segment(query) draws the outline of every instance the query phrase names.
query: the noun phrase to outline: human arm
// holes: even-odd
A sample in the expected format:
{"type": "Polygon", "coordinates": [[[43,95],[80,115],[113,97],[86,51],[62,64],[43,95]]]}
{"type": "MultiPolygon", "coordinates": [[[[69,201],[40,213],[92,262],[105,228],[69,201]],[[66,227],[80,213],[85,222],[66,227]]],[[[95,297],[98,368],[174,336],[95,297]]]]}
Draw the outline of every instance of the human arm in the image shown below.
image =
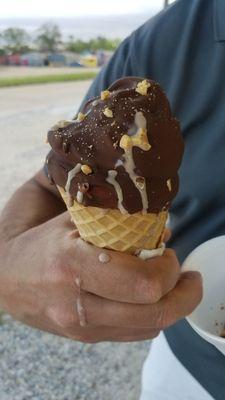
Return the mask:
{"type": "MultiPolygon", "coordinates": [[[[55,189],[49,185],[42,172],[15,194],[4,210],[0,225],[1,231],[0,302],[2,307],[16,318],[32,326],[64,336],[83,341],[122,340],[140,340],[153,337],[162,329],[170,325],[193,310],[201,298],[201,281],[198,275],[194,274],[181,275],[179,264],[172,250],[167,250],[163,256],[145,262],[136,257],[106,250],[110,257],[109,263],[101,264],[98,257],[101,250],[82,241],[74,231],[67,212],[61,213],[64,209],[55,189]]],[[[128,38],[114,56],[108,66],[104,69],[96,80],[88,96],[93,96],[102,89],[106,88],[111,81],[123,75],[134,73],[130,56],[132,43],[128,38]]]]}
{"type": "Polygon", "coordinates": [[[86,342],[95,342],[105,340],[127,341],[147,339],[156,336],[160,330],[192,311],[201,298],[201,280],[197,274],[180,276],[179,264],[172,250],[167,250],[164,256],[147,261],[140,260],[136,257],[109,251],[110,261],[103,265],[98,258],[100,250],[84,242],[76,233],[67,212],[63,212],[64,206],[54,189],[46,188],[44,173],[40,173],[16,192],[4,210],[1,218],[0,241],[1,262],[0,271],[0,306],[17,319],[31,326],[59,335],[86,342]]]}

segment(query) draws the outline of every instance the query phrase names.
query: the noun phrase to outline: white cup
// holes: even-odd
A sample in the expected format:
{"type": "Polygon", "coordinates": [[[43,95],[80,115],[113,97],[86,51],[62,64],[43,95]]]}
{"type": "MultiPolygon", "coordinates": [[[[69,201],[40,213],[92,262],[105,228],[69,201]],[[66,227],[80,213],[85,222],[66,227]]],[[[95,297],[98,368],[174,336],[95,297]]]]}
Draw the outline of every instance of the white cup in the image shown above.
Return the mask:
{"type": "Polygon", "coordinates": [[[183,264],[182,269],[184,271],[193,270],[198,271],[202,274],[203,280],[203,299],[196,309],[187,318],[187,320],[194,330],[204,339],[212,344],[225,355],[225,339],[220,336],[225,326],[225,236],[219,236],[204,243],[197,247],[186,259],[183,264]]]}

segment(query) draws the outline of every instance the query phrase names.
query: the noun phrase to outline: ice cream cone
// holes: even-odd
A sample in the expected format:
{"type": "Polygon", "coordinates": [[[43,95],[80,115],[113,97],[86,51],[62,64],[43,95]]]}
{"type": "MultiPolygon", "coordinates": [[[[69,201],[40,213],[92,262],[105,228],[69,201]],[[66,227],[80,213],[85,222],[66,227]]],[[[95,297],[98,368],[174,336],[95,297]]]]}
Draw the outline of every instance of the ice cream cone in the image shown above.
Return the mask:
{"type": "Polygon", "coordinates": [[[171,112],[168,100],[160,85],[151,80],[137,77],[124,77],[113,83],[108,89],[101,92],[99,96],[88,100],[75,120],[60,122],[48,131],[48,140],[51,150],[46,160],[49,179],[57,185],[81,237],[86,241],[100,248],[105,248],[137,255],[143,260],[163,254],[164,247],[162,243],[169,207],[178,190],[179,183],[178,172],[184,148],[179,123],[171,112]]]}
{"type": "Polygon", "coordinates": [[[90,206],[86,207],[74,200],[71,206],[69,196],[62,187],[58,186],[58,189],[79,232],[81,237],[86,241],[100,248],[106,248],[131,254],[138,254],[142,249],[150,250],[160,248],[164,231],[168,213],[167,211],[162,211],[157,214],[151,213],[144,214],[140,212],[132,214],[122,214],[119,210],[113,209],[105,209],[90,206]]]}

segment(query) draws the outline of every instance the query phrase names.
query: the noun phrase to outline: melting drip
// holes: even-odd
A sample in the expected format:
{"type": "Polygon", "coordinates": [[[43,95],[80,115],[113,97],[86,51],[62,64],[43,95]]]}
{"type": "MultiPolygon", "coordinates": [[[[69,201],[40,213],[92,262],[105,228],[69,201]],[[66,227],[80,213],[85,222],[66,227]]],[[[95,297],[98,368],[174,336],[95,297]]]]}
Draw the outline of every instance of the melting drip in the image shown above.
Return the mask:
{"type": "Polygon", "coordinates": [[[66,192],[69,193],[69,191],[72,179],[81,171],[81,165],[79,162],[73,169],[69,171],[68,176],[68,177],[65,188],[66,192]]]}
{"type": "Polygon", "coordinates": [[[67,194],[67,203],[68,207],[72,207],[73,205],[73,198],[71,194],[69,192],[72,179],[76,176],[76,174],[80,172],[81,168],[81,164],[79,162],[73,169],[69,171],[67,181],[65,186],[65,190],[67,194]]]}
{"type": "Polygon", "coordinates": [[[106,179],[107,182],[114,186],[114,188],[117,194],[118,200],[118,208],[122,214],[128,213],[127,212],[127,211],[122,204],[123,199],[123,195],[122,190],[118,182],[116,181],[117,171],[113,170],[109,170],[108,172],[108,176],[106,179]]]}
{"type": "Polygon", "coordinates": [[[78,294],[76,303],[77,313],[79,318],[80,326],[82,326],[82,327],[87,325],[85,314],[85,310],[81,300],[81,280],[79,277],[75,279],[75,282],[78,289],[78,294]]]}
{"type": "MultiPolygon", "coordinates": [[[[148,205],[148,200],[146,188],[146,183],[144,177],[142,179],[142,185],[137,184],[140,177],[134,172],[136,166],[135,165],[133,157],[133,146],[130,148],[124,149],[125,153],[124,154],[125,163],[124,161],[124,167],[130,178],[131,179],[138,190],[140,194],[143,208],[142,211],[143,214],[147,213],[148,205]]],[[[138,131],[141,129],[145,129],[146,130],[147,121],[142,112],[136,112],[135,117],[135,124],[138,129],[134,135],[133,133],[133,136],[138,135],[138,131]]],[[[142,148],[141,144],[139,147],[142,148]]],[[[137,144],[134,145],[137,146],[137,144]]]]}
{"type": "Polygon", "coordinates": [[[127,149],[125,152],[124,157],[125,158],[124,167],[126,171],[129,175],[130,179],[131,179],[138,190],[141,196],[143,208],[142,212],[145,213],[147,212],[148,206],[148,199],[147,195],[145,179],[143,182],[143,188],[140,188],[137,184],[137,179],[140,177],[134,172],[135,166],[135,164],[133,158],[133,151],[131,147],[131,149],[127,149]]]}
{"type": "Polygon", "coordinates": [[[82,203],[83,201],[83,191],[82,193],[79,189],[77,192],[76,198],[78,203],[82,203]]]}
{"type": "Polygon", "coordinates": [[[100,262],[103,263],[108,263],[110,260],[110,256],[106,253],[100,253],[98,257],[100,262]]]}

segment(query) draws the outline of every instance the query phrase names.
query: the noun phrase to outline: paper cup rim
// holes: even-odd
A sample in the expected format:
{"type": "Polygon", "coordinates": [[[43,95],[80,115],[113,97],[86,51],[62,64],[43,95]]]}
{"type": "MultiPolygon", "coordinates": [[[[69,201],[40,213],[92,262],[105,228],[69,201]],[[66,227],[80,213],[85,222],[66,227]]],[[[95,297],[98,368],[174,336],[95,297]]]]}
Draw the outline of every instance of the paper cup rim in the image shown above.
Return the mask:
{"type": "MultiPolygon", "coordinates": [[[[185,259],[182,266],[182,271],[185,272],[189,270],[188,266],[189,256],[190,258],[194,257],[199,254],[204,254],[204,250],[209,244],[211,247],[212,243],[216,248],[221,247],[225,239],[225,235],[220,235],[215,237],[214,237],[202,243],[193,250],[185,259]]],[[[192,314],[188,315],[190,316],[185,317],[185,318],[195,331],[207,341],[207,337],[214,344],[219,344],[225,345],[225,338],[222,337],[208,331],[199,326],[196,322],[194,322],[192,318],[192,314]]]]}
{"type": "MultiPolygon", "coordinates": [[[[213,341],[218,342],[222,344],[225,344],[225,338],[218,336],[207,331],[201,328],[188,317],[186,317],[186,319],[191,326],[192,326],[195,331],[199,332],[200,337],[201,335],[201,334],[206,336],[212,339],[213,341]]],[[[205,339],[206,341],[206,338],[205,339]]]]}
{"type": "Polygon", "coordinates": [[[207,240],[199,245],[189,253],[185,259],[182,264],[182,271],[184,268],[184,271],[188,271],[188,269],[185,269],[189,266],[187,265],[186,264],[187,259],[188,260],[190,256],[194,256],[194,255],[198,254],[198,252],[203,250],[208,244],[219,240],[219,243],[218,241],[217,246],[221,246],[221,243],[224,239],[225,241],[225,233],[224,235],[220,235],[207,240]]]}

